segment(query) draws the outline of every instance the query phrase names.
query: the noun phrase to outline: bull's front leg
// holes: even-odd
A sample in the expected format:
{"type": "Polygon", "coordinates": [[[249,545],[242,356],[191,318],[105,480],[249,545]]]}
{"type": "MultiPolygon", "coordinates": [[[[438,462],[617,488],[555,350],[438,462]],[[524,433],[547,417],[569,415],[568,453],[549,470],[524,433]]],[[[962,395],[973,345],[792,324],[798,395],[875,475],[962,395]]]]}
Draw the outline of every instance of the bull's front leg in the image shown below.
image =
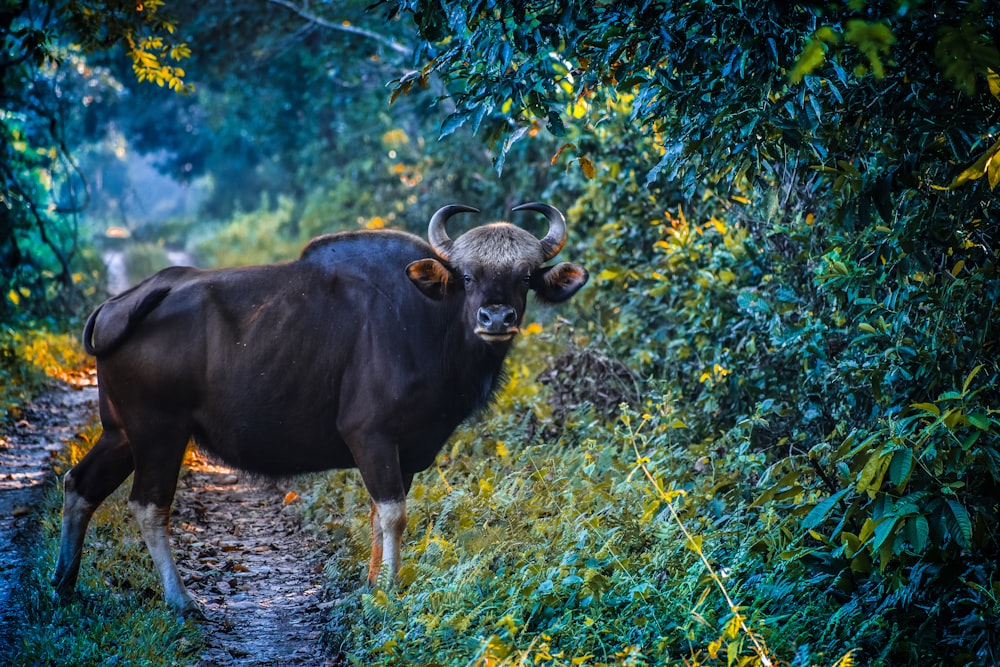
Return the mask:
{"type": "Polygon", "coordinates": [[[368,583],[373,586],[377,584],[380,575],[383,570],[389,574],[390,581],[394,581],[401,567],[401,544],[406,525],[406,514],[405,499],[401,501],[377,501],[373,499],[371,513],[372,537],[372,546],[369,566],[368,583]]]}
{"type": "Polygon", "coordinates": [[[402,560],[401,549],[403,534],[406,528],[407,520],[405,498],[412,481],[412,474],[403,473],[395,466],[378,466],[374,470],[369,467],[361,468],[362,476],[371,496],[370,522],[372,537],[372,543],[369,564],[368,583],[373,586],[378,584],[380,576],[387,576],[390,583],[394,581],[399,572],[402,560]]]}

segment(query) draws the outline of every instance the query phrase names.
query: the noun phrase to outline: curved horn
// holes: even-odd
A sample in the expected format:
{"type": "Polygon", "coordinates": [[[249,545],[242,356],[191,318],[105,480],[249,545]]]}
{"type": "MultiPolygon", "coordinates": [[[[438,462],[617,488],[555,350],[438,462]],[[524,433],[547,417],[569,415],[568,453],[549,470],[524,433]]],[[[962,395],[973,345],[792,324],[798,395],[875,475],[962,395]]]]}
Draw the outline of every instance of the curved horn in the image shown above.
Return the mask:
{"type": "Polygon", "coordinates": [[[453,244],[445,228],[445,224],[450,217],[458,213],[465,212],[480,213],[479,209],[462,205],[447,205],[438,210],[432,217],[428,227],[428,240],[436,254],[442,259],[447,260],[452,248],[453,244]]]}
{"type": "Polygon", "coordinates": [[[549,222],[549,229],[547,235],[540,240],[545,256],[545,261],[552,259],[558,254],[565,244],[567,237],[566,221],[562,213],[554,207],[546,204],[534,202],[524,204],[514,207],[511,211],[519,211],[526,210],[538,212],[544,214],[549,222]]]}

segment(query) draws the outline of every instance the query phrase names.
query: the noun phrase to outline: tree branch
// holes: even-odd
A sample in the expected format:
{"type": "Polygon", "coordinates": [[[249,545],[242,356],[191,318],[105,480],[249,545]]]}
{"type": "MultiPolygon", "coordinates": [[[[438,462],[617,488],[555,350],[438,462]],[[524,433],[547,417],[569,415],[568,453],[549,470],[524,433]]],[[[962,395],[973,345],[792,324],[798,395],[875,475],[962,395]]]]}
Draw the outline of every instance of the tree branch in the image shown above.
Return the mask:
{"type": "Polygon", "coordinates": [[[339,31],[373,40],[403,56],[412,56],[412,49],[381,34],[357,26],[334,23],[313,13],[303,6],[299,6],[290,0],[267,0],[270,2],[285,7],[302,18],[323,28],[339,31]]]}

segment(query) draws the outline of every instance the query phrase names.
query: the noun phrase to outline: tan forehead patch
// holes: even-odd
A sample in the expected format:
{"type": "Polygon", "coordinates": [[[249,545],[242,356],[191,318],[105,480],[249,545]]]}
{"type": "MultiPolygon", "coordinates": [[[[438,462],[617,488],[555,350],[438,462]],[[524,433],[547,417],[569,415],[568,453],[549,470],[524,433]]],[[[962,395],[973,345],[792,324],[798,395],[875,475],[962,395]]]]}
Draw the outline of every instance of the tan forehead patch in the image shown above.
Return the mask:
{"type": "Polygon", "coordinates": [[[529,232],[507,222],[498,222],[472,229],[455,240],[450,260],[457,265],[478,264],[485,268],[497,268],[511,266],[519,262],[526,262],[534,266],[540,266],[545,258],[540,241],[529,232]]]}

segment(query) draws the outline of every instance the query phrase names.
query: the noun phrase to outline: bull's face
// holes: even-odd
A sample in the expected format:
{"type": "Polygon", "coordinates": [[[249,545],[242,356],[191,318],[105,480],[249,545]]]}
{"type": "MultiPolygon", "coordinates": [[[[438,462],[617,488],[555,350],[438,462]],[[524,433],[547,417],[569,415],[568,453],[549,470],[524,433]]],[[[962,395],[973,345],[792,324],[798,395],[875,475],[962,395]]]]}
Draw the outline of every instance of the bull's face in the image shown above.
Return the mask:
{"type": "Polygon", "coordinates": [[[507,343],[518,333],[524,314],[529,290],[534,290],[537,296],[548,303],[566,301],[587,282],[588,274],[582,266],[565,262],[550,266],[542,265],[557,254],[566,240],[566,227],[562,214],[555,208],[542,204],[525,204],[512,210],[531,210],[545,214],[550,223],[549,233],[541,239],[505,221],[475,228],[453,241],[447,235],[444,223],[457,212],[479,212],[473,208],[455,205],[442,208],[433,217],[429,226],[429,240],[438,257],[413,262],[406,268],[410,279],[426,295],[435,300],[460,293],[464,294],[464,316],[472,332],[483,340],[492,343],[507,343]]]}

